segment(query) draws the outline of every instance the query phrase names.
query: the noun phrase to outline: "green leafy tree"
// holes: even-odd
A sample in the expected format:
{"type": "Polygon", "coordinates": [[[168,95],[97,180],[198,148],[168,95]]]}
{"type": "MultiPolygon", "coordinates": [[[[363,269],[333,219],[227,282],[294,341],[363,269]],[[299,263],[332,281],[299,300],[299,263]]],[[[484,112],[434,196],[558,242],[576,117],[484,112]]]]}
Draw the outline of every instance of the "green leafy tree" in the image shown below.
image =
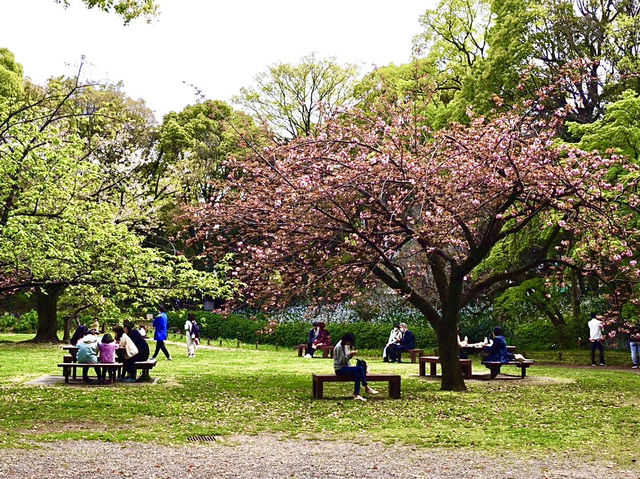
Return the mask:
{"type": "Polygon", "coordinates": [[[270,66],[268,70],[257,75],[254,86],[242,89],[234,101],[243,106],[259,120],[270,127],[279,140],[308,136],[325,117],[325,113],[352,101],[352,90],[358,69],[353,65],[340,65],[333,59],[319,59],[313,54],[303,57],[296,65],[281,63],[270,66]]]}
{"type": "Polygon", "coordinates": [[[99,201],[97,193],[105,180],[105,174],[87,153],[86,141],[78,134],[78,120],[82,115],[90,116],[93,112],[85,112],[81,115],[69,114],[73,100],[85,87],[76,81],[71,87],[65,82],[51,82],[40,97],[37,88],[31,88],[21,97],[2,100],[9,110],[0,119],[0,169],[3,179],[0,188],[0,292],[9,293],[24,290],[32,291],[35,296],[39,323],[35,341],[57,341],[57,301],[65,290],[77,296],[108,298],[114,304],[154,301],[174,295],[182,297],[197,294],[220,296],[231,294],[232,288],[223,281],[224,265],[217,272],[197,272],[185,257],[170,255],[156,249],[143,246],[143,238],[130,230],[126,223],[121,221],[119,205],[106,201],[99,201]]]}
{"type": "Polygon", "coordinates": [[[5,48],[0,48],[0,98],[9,98],[14,97],[22,92],[23,86],[23,70],[21,65],[15,61],[15,57],[12,52],[5,48]]]}
{"type": "MultiPolygon", "coordinates": [[[[82,0],[85,5],[90,9],[96,8],[102,11],[116,14],[123,18],[125,24],[129,23],[134,19],[141,17],[145,17],[149,21],[158,14],[158,6],[156,0],[82,0]]],[[[69,0],[54,0],[58,3],[62,3],[66,8],[70,4],[69,0]]]]}
{"type": "Polygon", "coordinates": [[[495,94],[502,98],[506,109],[521,98],[534,95],[541,86],[548,85],[578,60],[588,59],[582,79],[564,89],[563,94],[555,98],[554,106],[561,107],[568,104],[573,107],[568,119],[581,123],[591,123],[603,114],[606,104],[623,90],[629,88],[637,89],[638,41],[640,34],[640,13],[635,2],[624,0],[602,2],[598,0],[477,0],[443,0],[435,10],[428,11],[422,19],[426,31],[418,40],[426,58],[440,66],[439,75],[452,79],[449,83],[456,94],[441,114],[450,121],[465,120],[465,112],[470,105],[478,112],[484,114],[496,108],[495,94]],[[528,71],[528,81],[521,87],[521,76],[528,71]]]}
{"type": "Polygon", "coordinates": [[[226,159],[231,156],[246,156],[249,151],[249,144],[258,149],[266,140],[265,135],[255,124],[251,117],[241,112],[236,111],[229,105],[221,101],[211,100],[188,106],[180,112],[172,112],[166,115],[158,131],[157,146],[157,160],[150,166],[156,169],[154,175],[160,174],[177,179],[178,195],[181,201],[187,203],[208,202],[216,192],[215,180],[224,179],[228,173],[224,165],[226,159]]]}

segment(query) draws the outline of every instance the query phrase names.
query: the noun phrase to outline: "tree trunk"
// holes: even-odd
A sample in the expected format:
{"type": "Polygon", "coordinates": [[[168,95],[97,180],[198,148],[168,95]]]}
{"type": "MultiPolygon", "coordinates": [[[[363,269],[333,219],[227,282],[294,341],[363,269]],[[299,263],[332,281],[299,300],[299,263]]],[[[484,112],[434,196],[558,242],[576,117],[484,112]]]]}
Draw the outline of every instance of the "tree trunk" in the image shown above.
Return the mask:
{"type": "Polygon", "coordinates": [[[71,330],[72,315],[67,315],[69,316],[65,317],[64,323],[63,342],[67,343],[70,342],[71,337],[70,328],[71,330]]]}
{"type": "Polygon", "coordinates": [[[441,390],[450,391],[466,391],[466,387],[459,363],[459,357],[457,337],[458,331],[458,311],[444,313],[442,319],[438,325],[436,333],[437,333],[439,354],[442,368],[442,373],[441,390]]]}
{"type": "Polygon", "coordinates": [[[57,333],[57,302],[62,289],[59,285],[48,285],[39,289],[36,293],[36,308],[38,316],[38,327],[36,335],[32,341],[35,342],[60,342],[57,333]]]}
{"type": "Polygon", "coordinates": [[[571,299],[573,318],[574,322],[579,321],[580,313],[580,288],[576,272],[572,269],[570,273],[571,281],[571,299]]]}

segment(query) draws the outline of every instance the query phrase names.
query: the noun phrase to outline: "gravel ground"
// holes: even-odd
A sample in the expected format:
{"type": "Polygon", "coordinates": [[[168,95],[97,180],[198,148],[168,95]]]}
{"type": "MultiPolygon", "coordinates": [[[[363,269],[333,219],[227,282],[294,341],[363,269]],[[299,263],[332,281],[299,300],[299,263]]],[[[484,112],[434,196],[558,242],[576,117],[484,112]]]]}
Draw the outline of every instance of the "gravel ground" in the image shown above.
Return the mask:
{"type": "Polygon", "coordinates": [[[298,479],[345,478],[367,479],[372,478],[462,478],[466,479],[487,478],[555,478],[639,478],[640,472],[619,469],[607,464],[586,465],[567,455],[551,455],[542,460],[518,460],[506,454],[502,458],[491,460],[479,452],[459,449],[424,449],[408,446],[385,446],[381,444],[363,444],[324,441],[280,440],[272,436],[234,436],[215,443],[190,446],[168,446],[145,443],[112,443],[93,441],[65,441],[41,444],[31,449],[0,449],[0,478],[7,479],[87,477],[98,478],[115,478],[119,477],[152,479],[177,478],[294,478],[298,479]]]}

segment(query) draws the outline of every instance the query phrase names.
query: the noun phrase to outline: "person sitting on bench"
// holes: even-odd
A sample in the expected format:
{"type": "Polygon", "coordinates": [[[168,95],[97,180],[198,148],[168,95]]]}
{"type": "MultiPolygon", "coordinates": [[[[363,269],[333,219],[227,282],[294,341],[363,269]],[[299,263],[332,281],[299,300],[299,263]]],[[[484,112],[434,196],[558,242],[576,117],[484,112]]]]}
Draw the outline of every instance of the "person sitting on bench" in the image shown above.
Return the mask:
{"type": "Polygon", "coordinates": [[[354,377],[354,390],[353,399],[363,401],[367,400],[360,395],[360,387],[361,383],[365,387],[365,391],[370,394],[377,394],[378,392],[370,387],[367,382],[366,375],[366,371],[362,366],[350,366],[350,359],[357,354],[357,350],[353,349],[355,342],[355,336],[351,333],[346,333],[336,345],[334,349],[334,368],[336,375],[342,375],[354,377]]]}
{"type": "Polygon", "coordinates": [[[399,323],[394,323],[393,328],[390,333],[388,341],[383,350],[383,362],[389,362],[389,350],[391,346],[402,339],[402,333],[399,323]]]}
{"type": "Polygon", "coordinates": [[[485,355],[482,362],[499,362],[505,364],[514,360],[514,355],[508,352],[507,345],[502,328],[497,326],[493,330],[493,343],[489,346],[484,347],[485,355]]]}
{"type": "Polygon", "coordinates": [[[310,330],[309,335],[307,346],[307,354],[304,356],[307,358],[312,358],[315,352],[315,350],[321,347],[331,347],[331,340],[330,336],[328,332],[325,328],[325,323],[321,321],[314,321],[313,324],[313,329],[310,330]]]}
{"type": "Polygon", "coordinates": [[[413,334],[407,327],[407,323],[400,323],[400,330],[402,333],[402,338],[398,340],[393,344],[388,347],[388,355],[390,363],[396,362],[401,363],[401,353],[416,348],[415,336],[413,334]]]}
{"type": "Polygon", "coordinates": [[[149,357],[149,348],[146,340],[142,337],[137,329],[135,329],[133,323],[126,321],[123,324],[125,333],[136,347],[138,352],[131,357],[127,358],[125,354],[124,367],[125,371],[128,373],[129,377],[120,379],[124,382],[135,382],[136,378],[135,377],[136,373],[135,362],[141,361],[146,361],[149,357]]]}

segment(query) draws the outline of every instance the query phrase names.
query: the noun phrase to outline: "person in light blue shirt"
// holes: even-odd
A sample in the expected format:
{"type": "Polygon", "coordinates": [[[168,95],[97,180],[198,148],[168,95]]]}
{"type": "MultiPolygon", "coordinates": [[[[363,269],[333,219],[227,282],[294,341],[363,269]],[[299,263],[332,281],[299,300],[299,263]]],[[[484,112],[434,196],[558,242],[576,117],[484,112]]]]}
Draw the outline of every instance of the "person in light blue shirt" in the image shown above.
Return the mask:
{"type": "Polygon", "coordinates": [[[156,342],[156,348],[152,357],[156,358],[161,350],[170,362],[172,359],[164,343],[168,337],[168,317],[165,309],[162,305],[158,307],[159,314],[153,319],[154,335],[154,339],[156,342]]]}

